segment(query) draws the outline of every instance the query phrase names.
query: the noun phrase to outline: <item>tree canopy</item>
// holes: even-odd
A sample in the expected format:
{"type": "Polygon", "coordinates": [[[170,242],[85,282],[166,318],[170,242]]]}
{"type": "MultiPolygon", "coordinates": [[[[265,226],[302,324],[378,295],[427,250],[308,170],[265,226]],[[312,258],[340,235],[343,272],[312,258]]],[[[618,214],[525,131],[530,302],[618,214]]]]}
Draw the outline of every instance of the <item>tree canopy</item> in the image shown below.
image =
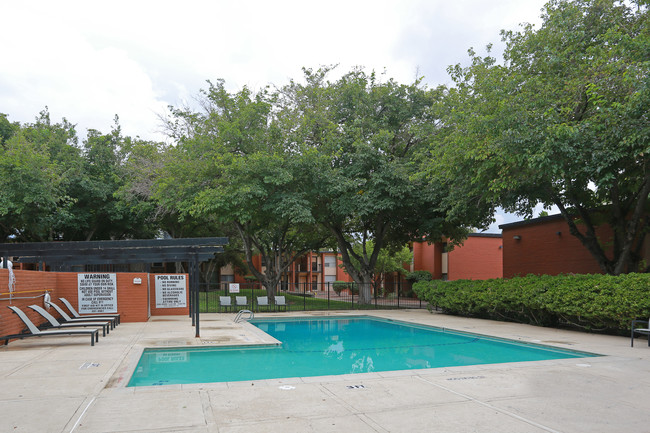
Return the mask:
{"type": "Polygon", "coordinates": [[[439,240],[442,234],[462,240],[468,231],[468,220],[449,219],[444,205],[450,184],[430,182],[416,175],[418,150],[427,144],[432,103],[441,95],[418,84],[402,85],[391,79],[383,81],[375,74],[356,69],[331,82],[326,80],[331,68],[322,68],[317,71],[305,70],[304,83],[293,82],[279,89],[263,89],[255,93],[246,87],[235,93],[227,92],[224,82],[211,83],[200,99],[201,110],[173,109],[168,123],[179,144],[169,150],[166,162],[155,182],[155,199],[184,214],[233,224],[240,235],[250,270],[267,288],[271,297],[283,274],[298,256],[325,245],[331,238],[337,244],[347,271],[360,286],[360,302],[370,302],[371,287],[382,250],[398,251],[411,240],[439,240]],[[261,255],[264,269],[256,269],[252,262],[255,252],[261,255]]]}
{"type": "Polygon", "coordinates": [[[135,237],[152,237],[157,228],[145,223],[141,215],[134,214],[129,206],[114,195],[125,182],[124,164],[134,140],[122,136],[117,121],[112,132],[106,135],[92,129],[80,145],[74,125],[64,119],[59,123],[52,123],[48,110],[44,109],[34,122],[21,125],[17,123],[11,124],[0,148],[0,235],[2,240],[14,239],[20,241],[85,240],[120,239],[135,237]]]}
{"type": "Polygon", "coordinates": [[[380,253],[385,248],[394,250],[413,240],[438,240],[444,235],[463,240],[468,229],[475,221],[450,218],[445,205],[449,184],[432,182],[416,176],[418,151],[429,142],[428,125],[437,121],[431,108],[439,94],[436,90],[427,89],[418,82],[406,86],[391,79],[383,81],[376,74],[354,69],[333,82],[328,81],[329,67],[316,70],[305,70],[305,84],[293,82],[282,90],[287,108],[299,122],[291,130],[294,137],[291,142],[299,146],[310,171],[309,195],[313,215],[317,221],[331,232],[335,239],[347,272],[360,285],[360,302],[370,302],[372,283],[380,253]],[[355,245],[365,245],[361,250],[355,249],[355,245]]]}
{"type": "Polygon", "coordinates": [[[315,224],[303,186],[306,174],[293,151],[286,143],[280,119],[277,114],[276,96],[267,89],[254,93],[247,88],[233,93],[227,92],[224,81],[217,81],[202,93],[201,110],[174,109],[169,124],[179,141],[176,147],[170,150],[170,158],[157,182],[155,195],[157,199],[177,208],[184,214],[233,225],[240,237],[250,272],[268,289],[269,297],[273,298],[282,275],[296,258],[323,245],[328,235],[315,224]],[[254,267],[253,257],[260,253],[264,269],[254,267]]]}
{"type": "Polygon", "coordinates": [[[648,195],[650,191],[649,151],[650,123],[650,36],[646,2],[616,2],[601,0],[552,0],[545,6],[542,26],[538,29],[526,24],[521,31],[506,31],[501,34],[507,45],[502,66],[492,57],[481,57],[470,50],[470,66],[449,68],[456,85],[446,90],[444,118],[427,164],[431,175],[457,182],[459,192],[501,205],[508,210],[531,216],[534,205],[556,206],[564,217],[571,231],[589,250],[606,273],[618,274],[639,269],[642,248],[648,228],[648,195]],[[613,244],[597,238],[596,228],[606,222],[614,231],[613,244]]]}

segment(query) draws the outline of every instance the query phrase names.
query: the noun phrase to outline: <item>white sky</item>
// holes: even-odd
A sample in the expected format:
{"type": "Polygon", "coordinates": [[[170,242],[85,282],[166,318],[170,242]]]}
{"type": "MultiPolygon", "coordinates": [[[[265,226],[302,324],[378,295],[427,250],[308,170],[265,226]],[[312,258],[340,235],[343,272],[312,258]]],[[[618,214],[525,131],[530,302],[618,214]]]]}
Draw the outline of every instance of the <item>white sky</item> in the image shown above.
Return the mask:
{"type": "Polygon", "coordinates": [[[117,113],[124,135],[162,141],[158,116],[165,114],[168,106],[190,101],[209,80],[223,78],[233,91],[247,85],[255,90],[268,84],[283,85],[290,79],[301,79],[301,67],[317,68],[322,65],[338,64],[341,74],[356,65],[383,73],[407,84],[422,75],[429,86],[449,83],[446,66],[467,62],[467,49],[471,47],[484,55],[487,43],[494,43],[494,54],[501,53],[500,29],[517,29],[521,22],[539,23],[543,0],[357,0],[319,2],[279,0],[190,0],[180,1],[118,0],[110,2],[32,0],[4,2],[0,8],[0,112],[8,115],[10,121],[31,122],[48,105],[53,121],[58,122],[64,117],[75,125],[82,137],[90,127],[108,133],[117,113]]]}

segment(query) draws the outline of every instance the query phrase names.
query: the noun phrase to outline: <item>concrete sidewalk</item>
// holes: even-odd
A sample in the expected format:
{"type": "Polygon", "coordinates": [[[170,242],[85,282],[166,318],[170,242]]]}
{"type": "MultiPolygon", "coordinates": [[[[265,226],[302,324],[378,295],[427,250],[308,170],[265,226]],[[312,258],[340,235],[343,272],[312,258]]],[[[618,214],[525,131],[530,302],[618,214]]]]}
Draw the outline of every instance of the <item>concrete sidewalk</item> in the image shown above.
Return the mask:
{"type": "Polygon", "coordinates": [[[455,317],[419,310],[369,312],[290,313],[286,315],[354,315],[365,314],[602,354],[602,357],[335,376],[224,383],[125,388],[143,348],[215,344],[249,344],[267,341],[265,335],[250,325],[232,323],[232,314],[206,314],[201,316],[201,339],[194,338],[194,330],[188,317],[157,317],[146,323],[122,323],[92,348],[85,337],[33,338],[12,342],[0,349],[0,432],[223,432],[441,432],[650,432],[650,415],[646,406],[650,384],[650,349],[642,338],[630,349],[629,338],[596,335],[507,323],[455,317]]]}

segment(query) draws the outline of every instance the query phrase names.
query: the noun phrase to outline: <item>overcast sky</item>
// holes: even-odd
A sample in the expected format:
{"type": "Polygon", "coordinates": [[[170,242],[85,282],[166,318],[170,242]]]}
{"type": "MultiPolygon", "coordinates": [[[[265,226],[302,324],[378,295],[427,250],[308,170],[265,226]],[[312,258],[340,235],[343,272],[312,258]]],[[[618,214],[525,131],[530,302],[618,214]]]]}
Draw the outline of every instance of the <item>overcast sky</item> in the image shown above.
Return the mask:
{"type": "Polygon", "coordinates": [[[246,85],[256,90],[268,84],[283,85],[290,79],[301,79],[301,67],[317,68],[322,65],[339,64],[338,71],[345,72],[355,65],[382,72],[402,83],[409,83],[421,75],[429,87],[449,83],[446,66],[467,62],[467,49],[471,47],[484,55],[487,43],[494,43],[494,54],[502,51],[500,29],[517,29],[522,22],[539,24],[543,0],[405,0],[382,1],[331,0],[326,2],[270,0],[152,1],[136,0],[111,2],[31,0],[3,2],[0,29],[0,112],[8,115],[10,121],[31,122],[47,105],[53,121],[58,122],[64,117],[74,124],[82,137],[90,127],[108,133],[117,113],[124,135],[162,141],[158,116],[165,114],[169,105],[178,106],[192,99],[211,80],[222,78],[233,92],[246,85]]]}

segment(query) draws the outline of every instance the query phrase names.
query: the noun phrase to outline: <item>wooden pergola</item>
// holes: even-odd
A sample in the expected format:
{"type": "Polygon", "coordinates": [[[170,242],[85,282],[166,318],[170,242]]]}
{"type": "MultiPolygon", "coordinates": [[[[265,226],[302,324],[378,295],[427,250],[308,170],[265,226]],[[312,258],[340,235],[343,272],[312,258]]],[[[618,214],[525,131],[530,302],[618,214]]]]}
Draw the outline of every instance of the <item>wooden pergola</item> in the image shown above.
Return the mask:
{"type": "Polygon", "coordinates": [[[215,254],[223,253],[223,246],[228,244],[228,238],[222,237],[204,238],[98,241],[50,242],[34,243],[8,243],[0,244],[0,255],[3,259],[3,266],[7,267],[9,256],[16,263],[38,263],[40,267],[44,262],[62,271],[70,271],[72,265],[111,264],[162,263],[184,262],[188,263],[190,301],[189,306],[190,316],[196,331],[196,337],[200,337],[199,324],[199,264],[214,258],[215,254]]]}

